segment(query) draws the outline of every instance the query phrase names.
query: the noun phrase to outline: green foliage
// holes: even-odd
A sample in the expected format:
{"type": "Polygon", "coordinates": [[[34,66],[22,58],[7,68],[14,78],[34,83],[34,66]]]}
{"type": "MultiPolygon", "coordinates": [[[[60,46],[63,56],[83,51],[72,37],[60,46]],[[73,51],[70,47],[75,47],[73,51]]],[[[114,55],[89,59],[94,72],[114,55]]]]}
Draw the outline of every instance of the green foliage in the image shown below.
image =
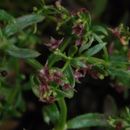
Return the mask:
{"type": "MultiPolygon", "coordinates": [[[[90,14],[86,9],[82,9],[74,13],[71,13],[57,2],[54,6],[42,5],[41,8],[35,10],[35,13],[30,14],[15,18],[4,10],[0,10],[0,20],[2,23],[0,30],[0,119],[8,118],[10,116],[19,116],[25,109],[25,103],[22,96],[23,91],[30,90],[43,102],[51,104],[43,108],[44,121],[48,123],[53,123],[55,130],[78,129],[82,128],[100,126],[100,127],[117,126],[112,122],[116,123],[114,118],[107,122],[108,117],[106,117],[102,114],[90,113],[82,115],[67,121],[67,107],[64,100],[66,98],[73,98],[75,90],[74,88],[77,81],[88,75],[92,77],[92,78],[103,79],[108,76],[113,80],[110,82],[119,84],[125,88],[129,89],[130,79],[129,64],[130,66],[130,54],[128,44],[130,37],[129,28],[126,28],[122,25],[114,29],[104,27],[97,25],[93,25],[90,14]],[[45,42],[49,53],[46,58],[46,62],[41,64],[36,58],[40,54],[37,48],[40,42],[43,47],[43,42],[40,35],[42,35],[42,31],[37,24],[44,21],[46,26],[55,22],[54,26],[58,39],[52,38],[49,42],[45,42]],[[109,43],[115,43],[112,48],[109,43]],[[2,74],[3,72],[7,72],[7,76],[2,74]],[[26,77],[26,73],[28,73],[28,77],[26,77]]],[[[99,4],[97,1],[94,3],[98,4],[97,15],[102,14],[103,8],[99,10],[99,4]]],[[[125,119],[123,118],[124,122],[128,124],[127,127],[129,126],[129,117],[125,119]]],[[[103,0],[104,6],[108,1],[103,0]]],[[[129,113],[128,108],[126,113],[129,113]]]]}
{"type": "Polygon", "coordinates": [[[9,46],[7,49],[8,54],[15,57],[20,58],[34,58],[39,56],[39,53],[35,51],[29,49],[19,48],[13,45],[14,46],[9,46]]]}
{"type": "Polygon", "coordinates": [[[52,104],[50,105],[49,105],[43,108],[43,114],[45,122],[49,124],[51,122],[55,124],[57,124],[57,123],[59,120],[59,111],[56,104],[52,104]]]}
{"type": "Polygon", "coordinates": [[[43,21],[44,17],[45,16],[36,15],[38,14],[32,14],[30,15],[26,15],[19,18],[15,19],[13,23],[11,23],[5,27],[4,32],[4,34],[8,37],[16,33],[21,31],[25,28],[36,23],[43,21]]]}
{"type": "Polygon", "coordinates": [[[87,114],[81,115],[72,119],[68,121],[67,126],[68,129],[76,129],[89,127],[93,127],[97,126],[102,127],[107,127],[108,125],[107,121],[103,115],[95,113],[91,113],[87,114]]]}

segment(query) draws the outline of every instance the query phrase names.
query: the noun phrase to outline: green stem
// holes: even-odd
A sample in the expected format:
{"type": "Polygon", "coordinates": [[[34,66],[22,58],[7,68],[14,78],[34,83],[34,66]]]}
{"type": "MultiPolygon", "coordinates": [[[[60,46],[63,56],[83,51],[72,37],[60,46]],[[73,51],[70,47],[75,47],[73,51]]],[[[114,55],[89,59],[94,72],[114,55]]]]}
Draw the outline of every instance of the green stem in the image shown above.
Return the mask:
{"type": "MultiPolygon", "coordinates": [[[[67,114],[67,107],[65,101],[65,100],[66,99],[62,98],[58,100],[58,103],[60,111],[60,115],[59,120],[54,129],[55,130],[66,130],[66,126],[67,114]]],[[[34,59],[29,59],[31,60],[27,60],[27,64],[28,63],[33,66],[33,67],[37,69],[41,69],[42,67],[42,65],[34,59]]],[[[70,40],[71,39],[67,40],[64,46],[62,47],[61,48],[62,53],[67,46],[70,40]]],[[[70,63],[70,59],[68,59],[68,60],[64,66],[62,70],[63,72],[66,68],[70,63]]],[[[56,59],[55,55],[53,59],[52,59],[50,67],[54,65],[55,61],[55,57],[56,59]]]]}
{"type": "MultiPolygon", "coordinates": [[[[63,98],[59,100],[58,99],[58,103],[60,110],[60,115],[59,122],[57,123],[55,128],[53,129],[56,130],[66,130],[66,126],[67,114],[67,109],[66,104],[64,98],[63,98]]],[[[34,59],[30,59],[28,60],[27,61],[28,65],[29,64],[36,69],[41,69],[42,67],[42,65],[34,59]]],[[[63,72],[64,70],[68,64],[70,62],[66,62],[65,66],[63,68],[63,72]]]]}
{"type": "Polygon", "coordinates": [[[57,125],[54,129],[55,130],[66,130],[66,126],[67,114],[67,107],[65,101],[65,99],[63,98],[59,100],[58,99],[58,103],[60,110],[60,116],[59,121],[57,125]]]}
{"type": "Polygon", "coordinates": [[[60,47],[61,52],[63,52],[71,41],[72,39],[73,38],[69,38],[63,43],[65,44],[61,44],[63,45],[60,47]]]}
{"type": "Polygon", "coordinates": [[[103,48],[105,60],[108,61],[109,59],[108,51],[107,50],[106,46],[103,48]]]}

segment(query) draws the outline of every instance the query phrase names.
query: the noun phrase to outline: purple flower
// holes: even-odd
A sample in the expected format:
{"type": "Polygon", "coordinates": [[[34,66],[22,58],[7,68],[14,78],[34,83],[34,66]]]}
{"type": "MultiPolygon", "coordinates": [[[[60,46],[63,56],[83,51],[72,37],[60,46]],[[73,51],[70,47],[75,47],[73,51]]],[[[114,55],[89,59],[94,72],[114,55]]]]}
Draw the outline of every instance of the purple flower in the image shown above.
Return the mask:
{"type": "Polygon", "coordinates": [[[83,33],[84,28],[82,24],[75,24],[72,28],[72,34],[74,34],[78,36],[81,36],[83,33]]]}
{"type": "Polygon", "coordinates": [[[59,40],[57,40],[52,37],[51,36],[50,42],[47,44],[45,45],[49,47],[49,49],[53,51],[53,50],[57,49],[62,42],[63,42],[63,38],[59,40]]]}

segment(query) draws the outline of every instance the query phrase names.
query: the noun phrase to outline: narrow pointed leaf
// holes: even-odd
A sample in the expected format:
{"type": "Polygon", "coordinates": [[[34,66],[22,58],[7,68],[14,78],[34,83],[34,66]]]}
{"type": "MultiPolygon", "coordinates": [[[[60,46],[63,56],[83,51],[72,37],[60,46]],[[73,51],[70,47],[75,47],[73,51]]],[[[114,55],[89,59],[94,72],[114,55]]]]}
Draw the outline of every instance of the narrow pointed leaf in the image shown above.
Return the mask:
{"type": "Polygon", "coordinates": [[[9,46],[8,50],[7,48],[7,53],[12,56],[19,58],[34,58],[39,56],[41,54],[39,52],[29,49],[23,48],[19,48],[13,45],[14,46],[9,46]]]}
{"type": "Polygon", "coordinates": [[[74,118],[69,121],[68,120],[67,127],[69,129],[77,129],[81,128],[90,127],[101,126],[99,127],[103,126],[101,127],[108,126],[108,124],[105,118],[102,114],[92,113],[88,113],[90,114],[86,114],[79,116],[78,116],[74,118]]]}
{"type": "Polygon", "coordinates": [[[16,19],[15,22],[12,23],[7,25],[4,31],[5,35],[10,36],[18,32],[19,32],[25,28],[36,23],[41,22],[44,18],[44,17],[39,15],[33,14],[29,15],[26,15],[16,19]]]}
{"type": "Polygon", "coordinates": [[[65,70],[66,71],[64,71],[67,78],[72,87],[76,86],[75,85],[75,80],[72,67],[69,65],[68,66],[65,70]]]}
{"type": "Polygon", "coordinates": [[[0,21],[4,21],[9,22],[14,20],[13,16],[10,15],[10,14],[5,11],[1,9],[0,10],[0,21]]]}
{"type": "Polygon", "coordinates": [[[103,35],[108,35],[108,33],[106,29],[104,27],[96,25],[97,26],[93,26],[92,30],[93,28],[94,32],[99,32],[105,34],[103,35]]]}
{"type": "Polygon", "coordinates": [[[88,50],[88,51],[83,54],[86,56],[92,56],[96,54],[100,51],[105,47],[106,43],[100,43],[102,44],[98,44],[94,46],[89,49],[88,50]]]}

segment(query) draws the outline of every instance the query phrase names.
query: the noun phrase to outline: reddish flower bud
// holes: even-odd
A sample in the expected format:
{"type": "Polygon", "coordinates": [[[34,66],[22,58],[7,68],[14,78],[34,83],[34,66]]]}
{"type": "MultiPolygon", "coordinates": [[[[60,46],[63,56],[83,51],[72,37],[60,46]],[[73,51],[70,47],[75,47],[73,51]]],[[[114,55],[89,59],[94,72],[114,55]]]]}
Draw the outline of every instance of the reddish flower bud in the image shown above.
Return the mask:
{"type": "Polygon", "coordinates": [[[45,92],[49,91],[49,87],[47,83],[43,83],[45,84],[41,84],[40,87],[40,91],[41,93],[45,93],[45,92]]]}
{"type": "Polygon", "coordinates": [[[90,74],[90,76],[94,79],[98,79],[99,76],[97,72],[92,70],[91,70],[89,74],[90,74]]]}
{"type": "Polygon", "coordinates": [[[49,43],[45,45],[48,46],[50,50],[54,50],[58,48],[61,43],[63,42],[63,38],[59,40],[57,40],[52,37],[51,38],[51,39],[49,43]]]}
{"type": "Polygon", "coordinates": [[[81,36],[83,33],[84,28],[82,24],[77,24],[73,26],[72,29],[72,34],[74,34],[78,36],[81,36]]]}
{"type": "Polygon", "coordinates": [[[89,11],[85,8],[80,8],[79,12],[81,13],[85,13],[89,11]]]}
{"type": "Polygon", "coordinates": [[[80,81],[80,78],[84,77],[84,76],[80,71],[78,68],[76,71],[75,69],[74,76],[76,81],[80,83],[79,79],[80,81]]]}
{"type": "Polygon", "coordinates": [[[71,88],[71,85],[67,83],[66,82],[63,86],[63,90],[67,90],[71,88]]]}
{"type": "Polygon", "coordinates": [[[126,37],[121,35],[121,30],[120,32],[119,28],[114,28],[116,29],[109,28],[110,31],[119,39],[121,44],[123,45],[127,45],[126,38],[126,37]]]}
{"type": "Polygon", "coordinates": [[[54,96],[50,96],[47,100],[47,102],[51,104],[55,102],[56,100],[54,96]]]}
{"type": "Polygon", "coordinates": [[[76,46],[80,46],[82,43],[82,39],[80,38],[81,39],[77,39],[75,43],[76,46]]]}
{"type": "Polygon", "coordinates": [[[55,82],[59,85],[63,84],[62,83],[63,73],[62,73],[59,71],[55,72],[54,71],[53,77],[54,78],[52,78],[54,82],[55,82]]]}
{"type": "Polygon", "coordinates": [[[52,79],[51,78],[48,66],[46,64],[44,68],[40,70],[39,74],[39,78],[42,83],[47,82],[48,82],[52,79]]]}

